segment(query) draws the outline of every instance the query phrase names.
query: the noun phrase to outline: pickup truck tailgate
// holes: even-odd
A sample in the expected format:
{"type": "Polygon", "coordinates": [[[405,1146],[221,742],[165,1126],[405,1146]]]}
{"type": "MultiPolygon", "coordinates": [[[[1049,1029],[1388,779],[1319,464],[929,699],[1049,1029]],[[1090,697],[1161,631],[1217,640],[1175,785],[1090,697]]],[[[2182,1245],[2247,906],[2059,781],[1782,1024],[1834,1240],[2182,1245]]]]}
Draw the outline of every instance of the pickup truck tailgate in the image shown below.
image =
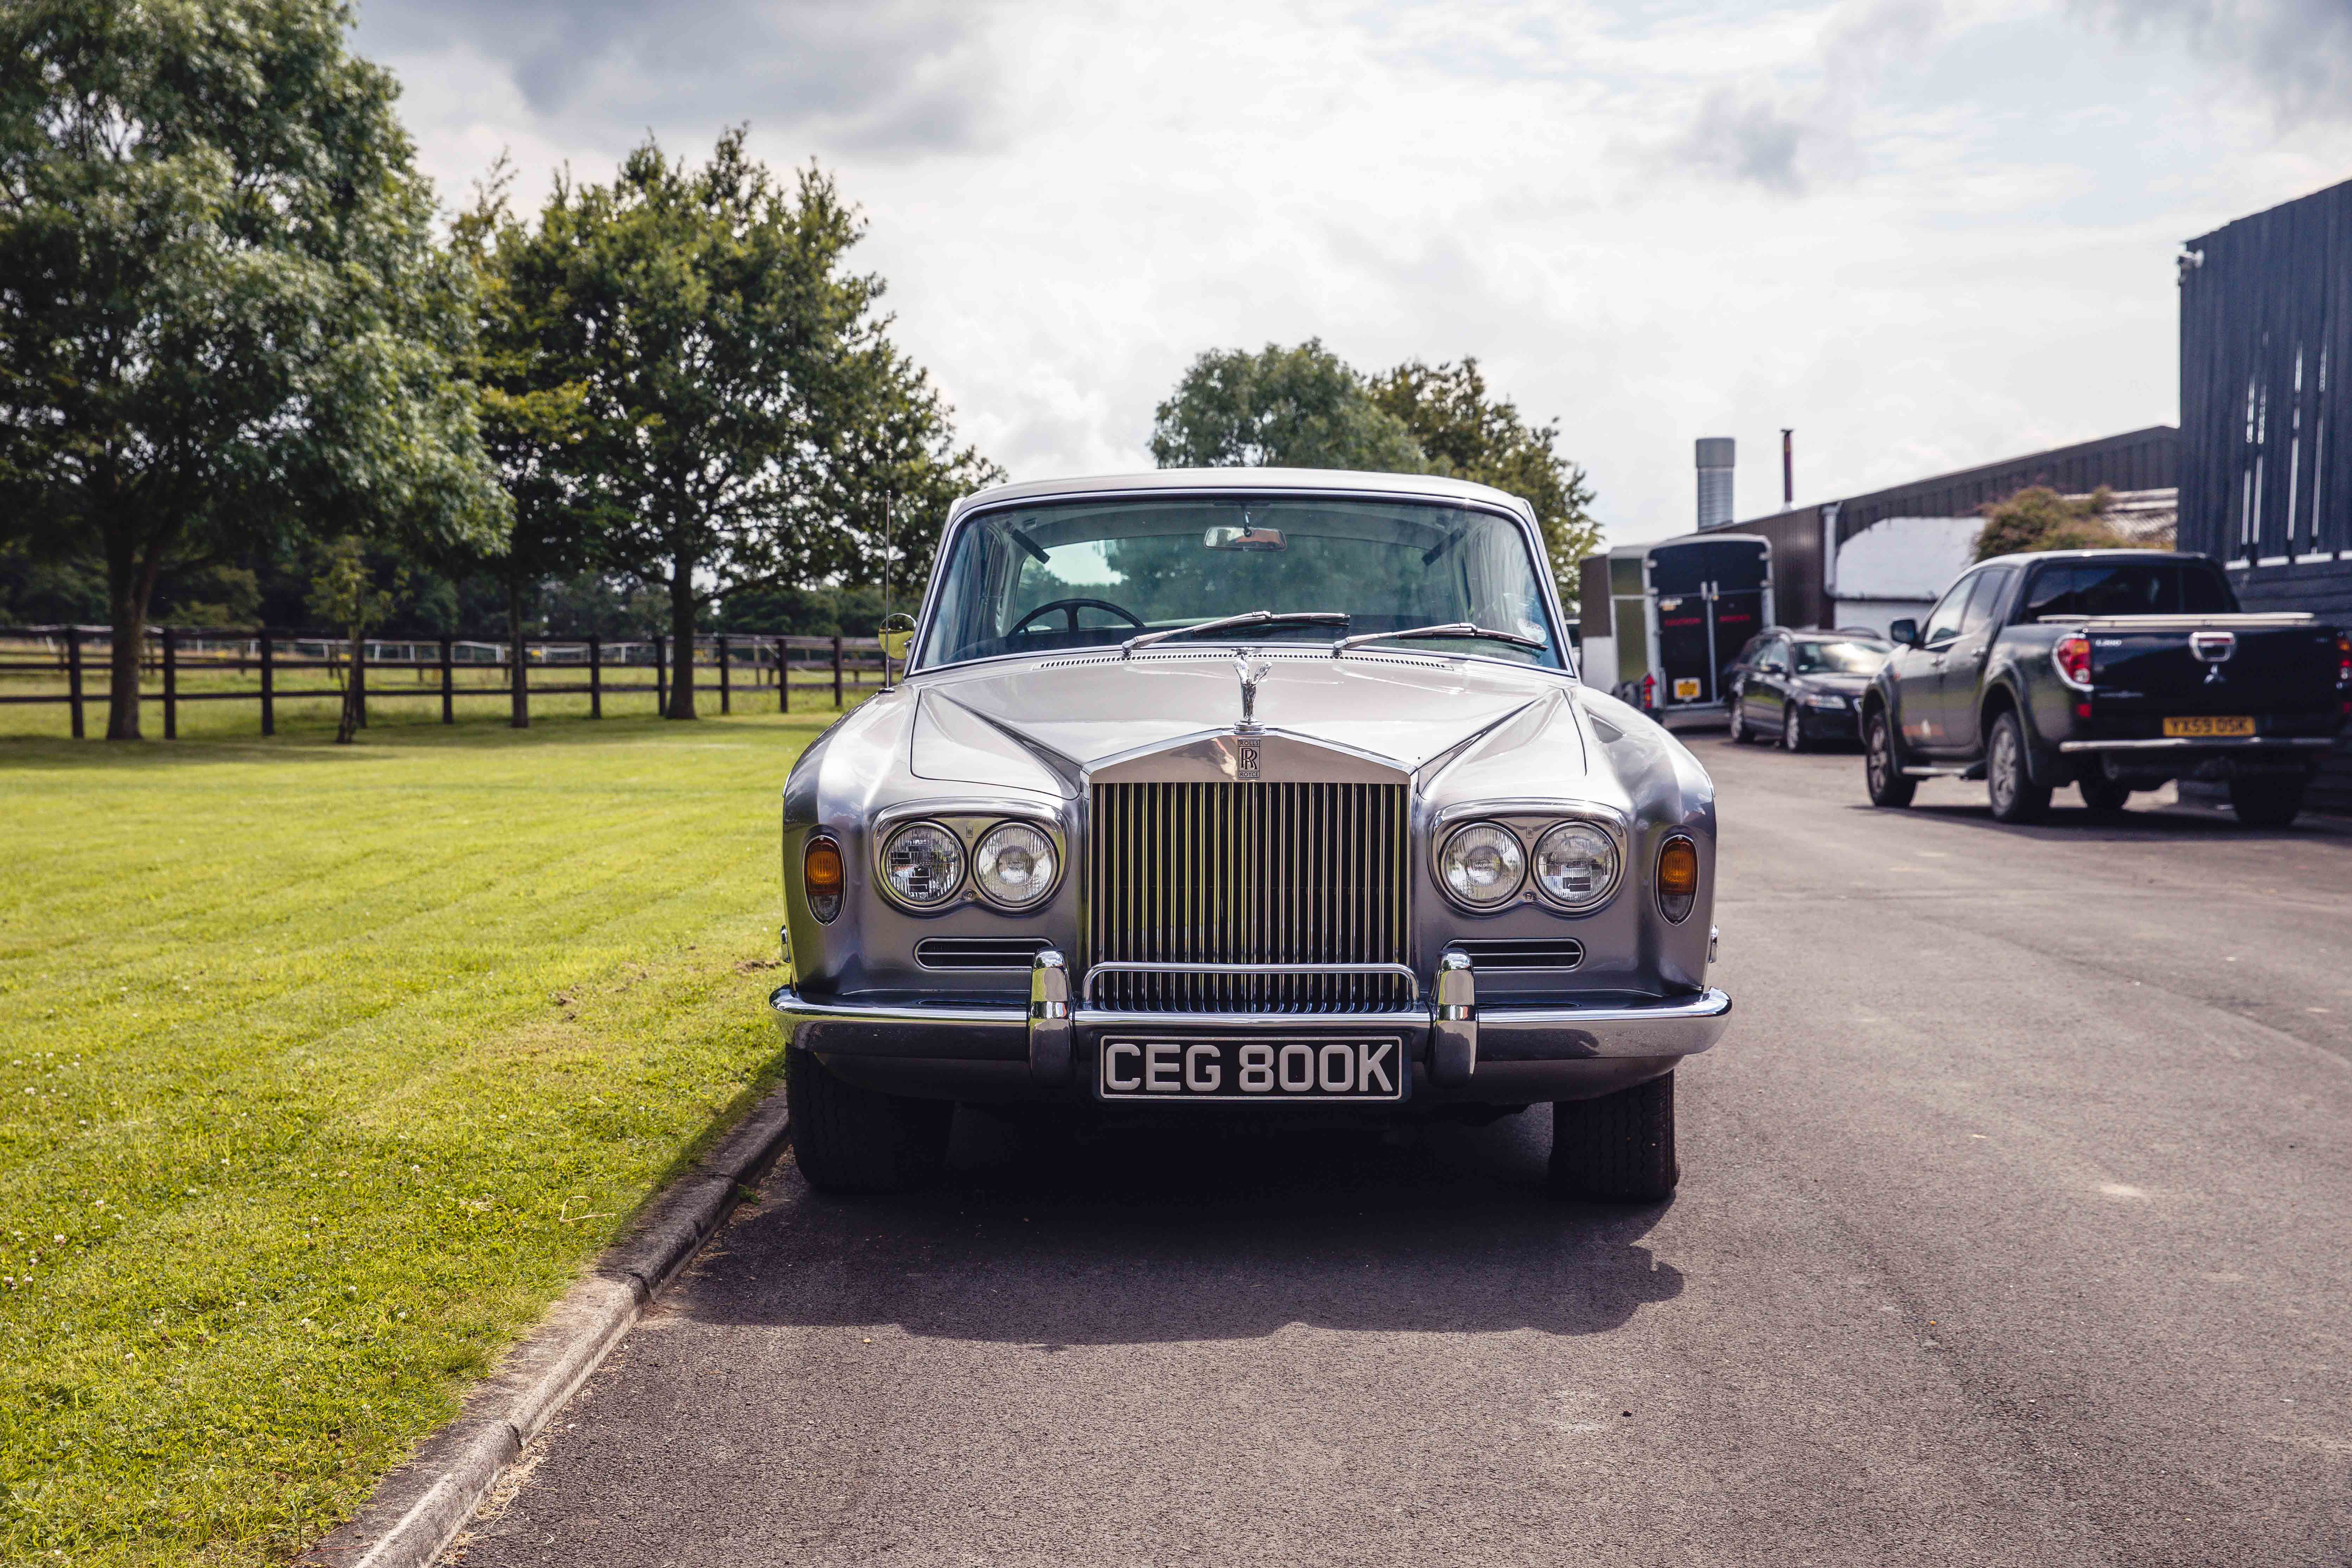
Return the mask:
{"type": "Polygon", "coordinates": [[[2244,716],[2255,718],[2259,732],[2305,732],[2332,726],[2341,697],[2337,684],[2339,658],[2335,629],[2300,620],[2243,616],[2092,620],[2082,628],[2091,641],[2095,731],[2104,735],[2159,731],[2163,718],[2176,716],[2244,716]]]}

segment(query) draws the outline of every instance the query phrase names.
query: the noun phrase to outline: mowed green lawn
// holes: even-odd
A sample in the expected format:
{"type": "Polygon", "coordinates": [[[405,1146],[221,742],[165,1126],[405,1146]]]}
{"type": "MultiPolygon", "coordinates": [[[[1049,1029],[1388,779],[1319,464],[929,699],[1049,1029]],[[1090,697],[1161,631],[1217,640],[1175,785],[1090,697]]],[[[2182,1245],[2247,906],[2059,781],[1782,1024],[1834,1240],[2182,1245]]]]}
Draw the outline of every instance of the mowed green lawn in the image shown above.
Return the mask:
{"type": "Polygon", "coordinates": [[[635,1208],[778,1074],[780,1049],[761,1004],[778,978],[776,812],[787,767],[832,713],[665,723],[647,717],[554,720],[520,734],[483,715],[450,728],[386,714],[356,747],[334,747],[314,720],[273,741],[224,733],[170,745],[0,738],[0,1562],[281,1563],[344,1517],[628,1221],[635,1208]]]}

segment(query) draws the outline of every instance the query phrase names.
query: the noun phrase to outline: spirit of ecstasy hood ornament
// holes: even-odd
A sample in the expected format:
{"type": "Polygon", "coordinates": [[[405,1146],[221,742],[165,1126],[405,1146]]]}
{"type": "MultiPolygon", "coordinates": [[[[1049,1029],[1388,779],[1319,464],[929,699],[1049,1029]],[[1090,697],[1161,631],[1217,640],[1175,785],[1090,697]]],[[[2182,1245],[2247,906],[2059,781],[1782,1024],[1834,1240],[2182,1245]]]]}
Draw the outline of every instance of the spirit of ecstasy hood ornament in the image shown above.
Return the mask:
{"type": "Polygon", "coordinates": [[[1260,682],[1270,670],[1270,663],[1255,649],[1241,649],[1234,655],[1241,685],[1241,716],[1237,729],[1245,732],[1261,729],[1255,718],[1255,705],[1260,682]]]}

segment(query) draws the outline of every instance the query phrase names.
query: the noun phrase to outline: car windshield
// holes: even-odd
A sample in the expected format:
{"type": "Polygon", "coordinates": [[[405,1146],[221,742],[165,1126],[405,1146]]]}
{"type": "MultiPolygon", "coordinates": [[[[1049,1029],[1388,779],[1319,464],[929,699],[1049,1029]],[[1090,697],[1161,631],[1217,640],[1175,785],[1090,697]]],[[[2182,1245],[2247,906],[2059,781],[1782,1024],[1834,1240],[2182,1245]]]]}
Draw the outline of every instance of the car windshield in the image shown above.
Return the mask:
{"type": "Polygon", "coordinates": [[[1341,637],[1465,623],[1535,640],[1535,648],[1479,637],[1418,638],[1396,647],[1562,668],[1538,567],[1519,524],[1496,513],[1443,504],[1331,496],[1139,497],[985,511],[957,531],[914,666],[919,668],[1002,655],[1099,647],[1250,612],[1342,614],[1347,624],[1263,624],[1167,642],[1170,649],[1228,641],[1328,643],[1341,637]]]}
{"type": "Polygon", "coordinates": [[[1793,647],[1794,673],[1832,673],[1874,674],[1885,664],[1892,652],[1890,644],[1857,639],[1832,641],[1798,640],[1793,647]]]}

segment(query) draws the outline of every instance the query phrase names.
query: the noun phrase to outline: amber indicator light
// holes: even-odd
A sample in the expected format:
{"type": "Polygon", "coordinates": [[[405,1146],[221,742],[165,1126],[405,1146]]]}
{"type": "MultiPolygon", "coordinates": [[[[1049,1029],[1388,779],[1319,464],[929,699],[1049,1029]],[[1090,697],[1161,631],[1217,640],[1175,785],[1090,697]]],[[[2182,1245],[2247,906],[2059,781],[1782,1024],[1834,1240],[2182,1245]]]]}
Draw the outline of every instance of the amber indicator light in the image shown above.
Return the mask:
{"type": "Polygon", "coordinates": [[[1658,868],[1658,890],[1662,896],[1678,898],[1696,895],[1698,879],[1698,858],[1694,843],[1686,838],[1677,837],[1668,841],[1661,852],[1658,868]]]}
{"type": "Polygon", "coordinates": [[[827,840],[814,840],[809,845],[804,855],[804,872],[806,886],[812,894],[839,892],[844,879],[843,861],[837,846],[827,840]]]}

